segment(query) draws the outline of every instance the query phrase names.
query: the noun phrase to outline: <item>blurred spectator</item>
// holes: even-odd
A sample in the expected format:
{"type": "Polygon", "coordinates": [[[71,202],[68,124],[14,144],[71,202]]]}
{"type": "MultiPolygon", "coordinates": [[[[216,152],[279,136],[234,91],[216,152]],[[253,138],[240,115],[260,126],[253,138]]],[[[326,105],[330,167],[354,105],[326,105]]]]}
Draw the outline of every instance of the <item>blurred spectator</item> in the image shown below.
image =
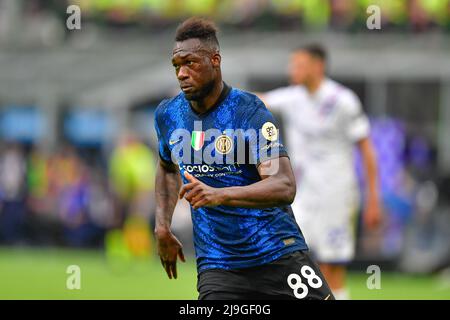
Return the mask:
{"type": "Polygon", "coordinates": [[[55,245],[62,244],[62,230],[59,228],[60,222],[55,209],[55,202],[50,193],[50,165],[48,155],[38,148],[34,148],[29,155],[28,160],[27,182],[28,188],[28,197],[27,201],[28,207],[28,214],[26,222],[26,229],[29,239],[32,244],[43,245],[55,245]]]}
{"type": "Polygon", "coordinates": [[[214,14],[217,4],[218,0],[184,0],[183,3],[183,10],[186,15],[189,16],[193,15],[198,16],[211,16],[214,14]]]}
{"type": "Polygon", "coordinates": [[[328,1],[306,0],[303,3],[303,14],[305,25],[306,27],[314,29],[323,29],[328,25],[330,17],[330,5],[328,1]]]}
{"type": "Polygon", "coordinates": [[[25,178],[26,170],[26,162],[22,151],[18,145],[10,143],[0,155],[0,239],[9,244],[17,243],[21,240],[26,210],[25,198],[26,182],[25,178]]]}
{"type": "Polygon", "coordinates": [[[87,212],[88,203],[87,186],[87,179],[85,169],[77,158],[73,155],[69,155],[69,159],[64,159],[73,165],[67,168],[72,171],[70,175],[74,178],[66,182],[59,191],[57,211],[63,223],[67,242],[71,246],[79,246],[86,245],[90,236],[91,230],[87,212]]]}
{"type": "Polygon", "coordinates": [[[253,25],[256,19],[264,13],[268,8],[268,0],[245,0],[241,1],[237,0],[222,0],[218,6],[218,19],[228,24],[235,25],[239,27],[247,27],[253,25]]]}
{"type": "Polygon", "coordinates": [[[428,17],[432,20],[432,24],[436,26],[441,26],[445,27],[446,21],[450,20],[450,16],[449,16],[447,11],[450,4],[450,0],[419,0],[421,6],[427,13],[428,17]]]}
{"type": "Polygon", "coordinates": [[[112,228],[115,222],[114,209],[114,202],[113,195],[109,191],[107,177],[98,169],[91,168],[89,174],[88,202],[88,210],[90,219],[96,226],[105,230],[112,228]]]}
{"type": "Polygon", "coordinates": [[[437,24],[433,21],[424,6],[424,1],[418,0],[409,0],[408,3],[407,9],[409,16],[409,23],[410,27],[413,32],[422,32],[427,31],[437,24]]]}
{"type": "Polygon", "coordinates": [[[347,30],[351,28],[354,23],[356,19],[356,12],[357,10],[356,1],[350,0],[331,0],[330,3],[331,16],[330,23],[330,28],[333,30],[347,30]]]}

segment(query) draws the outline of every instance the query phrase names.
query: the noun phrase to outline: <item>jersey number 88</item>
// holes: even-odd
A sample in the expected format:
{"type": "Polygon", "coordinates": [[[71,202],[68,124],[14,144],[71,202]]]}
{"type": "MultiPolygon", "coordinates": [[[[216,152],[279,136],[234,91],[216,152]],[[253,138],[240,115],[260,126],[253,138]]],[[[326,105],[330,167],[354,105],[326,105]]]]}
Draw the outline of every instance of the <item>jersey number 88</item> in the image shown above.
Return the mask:
{"type": "MultiPolygon", "coordinates": [[[[308,286],[302,282],[301,276],[295,273],[291,273],[287,278],[287,282],[290,288],[294,290],[294,294],[297,299],[302,299],[307,296],[309,291],[308,286]]],[[[305,265],[300,269],[300,273],[307,281],[308,285],[312,288],[316,289],[321,287],[323,283],[320,277],[316,275],[313,269],[309,266],[305,265]]]]}

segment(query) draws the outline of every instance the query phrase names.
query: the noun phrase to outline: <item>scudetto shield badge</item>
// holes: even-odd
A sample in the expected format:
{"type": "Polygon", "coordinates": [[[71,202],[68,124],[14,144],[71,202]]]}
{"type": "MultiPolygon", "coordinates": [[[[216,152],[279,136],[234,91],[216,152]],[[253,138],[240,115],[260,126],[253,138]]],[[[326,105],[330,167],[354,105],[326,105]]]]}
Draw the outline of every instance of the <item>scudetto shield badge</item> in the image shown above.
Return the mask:
{"type": "Polygon", "coordinates": [[[202,148],[204,144],[205,132],[201,131],[193,131],[192,133],[191,144],[192,148],[197,151],[201,149],[202,148]]]}

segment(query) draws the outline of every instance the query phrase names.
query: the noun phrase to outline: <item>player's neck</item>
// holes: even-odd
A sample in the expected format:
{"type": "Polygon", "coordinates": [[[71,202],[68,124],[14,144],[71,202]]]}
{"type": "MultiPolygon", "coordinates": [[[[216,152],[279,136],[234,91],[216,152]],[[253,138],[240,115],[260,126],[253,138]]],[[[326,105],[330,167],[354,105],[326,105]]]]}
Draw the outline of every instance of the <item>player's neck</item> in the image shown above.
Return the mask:
{"type": "Polygon", "coordinates": [[[224,88],[224,84],[221,78],[215,83],[215,84],[209,95],[204,98],[204,99],[197,101],[190,101],[191,106],[197,113],[201,114],[205,113],[211,109],[212,107],[216,105],[216,103],[220,97],[224,88]]]}
{"type": "Polygon", "coordinates": [[[312,79],[312,80],[305,84],[305,86],[311,95],[316,93],[320,87],[323,81],[324,81],[324,77],[322,76],[312,79]]]}

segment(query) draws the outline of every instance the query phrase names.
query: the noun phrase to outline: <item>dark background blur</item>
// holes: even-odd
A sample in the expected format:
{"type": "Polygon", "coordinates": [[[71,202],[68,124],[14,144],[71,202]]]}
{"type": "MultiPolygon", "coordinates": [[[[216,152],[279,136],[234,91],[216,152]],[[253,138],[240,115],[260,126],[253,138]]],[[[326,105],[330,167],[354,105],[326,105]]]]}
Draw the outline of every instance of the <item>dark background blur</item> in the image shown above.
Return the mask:
{"type": "MultiPolygon", "coordinates": [[[[210,16],[219,26],[224,78],[230,85],[253,91],[263,91],[287,84],[287,64],[290,50],[309,42],[321,43],[330,51],[329,75],[353,89],[362,100],[373,126],[372,135],[377,149],[386,221],[381,231],[370,233],[359,230],[358,253],[354,265],[371,260],[402,271],[431,272],[450,266],[450,0],[397,0],[385,1],[355,0],[165,0],[82,0],[76,1],[0,0],[0,244],[6,246],[41,246],[106,248],[115,241],[112,231],[129,227],[132,251],[138,256],[152,247],[151,234],[154,210],[154,168],[157,158],[153,113],[160,100],[176,93],[178,89],[170,58],[176,24],[191,15],[210,16]],[[366,25],[367,7],[372,4],[379,5],[382,15],[381,30],[369,30],[366,25]],[[81,7],[81,30],[69,30],[66,25],[67,7],[73,3],[81,7]]],[[[174,217],[174,229],[192,255],[190,213],[186,203],[180,202],[174,217]]],[[[357,171],[361,172],[359,156],[355,155],[357,171]]]]}

